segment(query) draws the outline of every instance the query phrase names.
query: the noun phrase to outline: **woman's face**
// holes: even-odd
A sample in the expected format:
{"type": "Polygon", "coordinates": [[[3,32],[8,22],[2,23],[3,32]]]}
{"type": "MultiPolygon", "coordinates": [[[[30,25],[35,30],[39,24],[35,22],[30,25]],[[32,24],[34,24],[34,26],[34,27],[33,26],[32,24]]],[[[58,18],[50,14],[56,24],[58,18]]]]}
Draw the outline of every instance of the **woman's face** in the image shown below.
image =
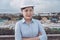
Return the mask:
{"type": "Polygon", "coordinates": [[[33,8],[32,7],[28,7],[24,9],[23,8],[22,12],[25,19],[32,19],[32,16],[34,12],[33,13],[33,8]]]}

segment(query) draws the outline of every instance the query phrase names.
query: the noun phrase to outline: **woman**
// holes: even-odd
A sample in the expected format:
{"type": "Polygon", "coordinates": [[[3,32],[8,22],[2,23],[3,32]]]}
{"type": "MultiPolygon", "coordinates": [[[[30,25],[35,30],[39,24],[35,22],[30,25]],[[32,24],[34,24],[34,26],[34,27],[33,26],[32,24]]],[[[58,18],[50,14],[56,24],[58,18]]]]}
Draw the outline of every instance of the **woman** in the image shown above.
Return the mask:
{"type": "Polygon", "coordinates": [[[16,23],[15,28],[15,40],[47,40],[47,37],[44,29],[41,24],[39,20],[33,19],[32,17],[34,13],[34,6],[30,5],[26,6],[25,6],[21,8],[21,13],[22,11],[23,15],[24,18],[16,23]]]}

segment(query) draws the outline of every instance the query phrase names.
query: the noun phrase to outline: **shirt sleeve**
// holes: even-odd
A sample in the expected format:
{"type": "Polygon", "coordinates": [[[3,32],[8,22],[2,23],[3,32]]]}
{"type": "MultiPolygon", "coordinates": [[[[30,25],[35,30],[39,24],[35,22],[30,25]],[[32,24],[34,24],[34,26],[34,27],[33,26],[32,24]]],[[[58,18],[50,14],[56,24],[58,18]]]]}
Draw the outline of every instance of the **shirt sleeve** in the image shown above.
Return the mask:
{"type": "Polygon", "coordinates": [[[21,34],[21,30],[19,24],[20,23],[16,23],[15,28],[15,40],[22,40],[21,34]]]}
{"type": "Polygon", "coordinates": [[[41,32],[41,35],[39,35],[39,39],[42,40],[47,40],[47,36],[45,31],[41,23],[40,22],[39,20],[38,24],[39,22],[38,26],[39,24],[39,32],[41,32]]]}

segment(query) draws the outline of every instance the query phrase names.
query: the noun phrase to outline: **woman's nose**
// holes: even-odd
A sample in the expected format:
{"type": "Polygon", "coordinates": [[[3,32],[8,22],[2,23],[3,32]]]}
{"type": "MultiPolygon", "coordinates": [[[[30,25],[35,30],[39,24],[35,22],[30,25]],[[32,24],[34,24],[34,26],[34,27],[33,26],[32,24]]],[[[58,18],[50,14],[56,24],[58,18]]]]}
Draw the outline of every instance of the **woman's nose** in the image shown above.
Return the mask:
{"type": "Polygon", "coordinates": [[[26,13],[30,15],[32,13],[29,11],[26,13]]]}

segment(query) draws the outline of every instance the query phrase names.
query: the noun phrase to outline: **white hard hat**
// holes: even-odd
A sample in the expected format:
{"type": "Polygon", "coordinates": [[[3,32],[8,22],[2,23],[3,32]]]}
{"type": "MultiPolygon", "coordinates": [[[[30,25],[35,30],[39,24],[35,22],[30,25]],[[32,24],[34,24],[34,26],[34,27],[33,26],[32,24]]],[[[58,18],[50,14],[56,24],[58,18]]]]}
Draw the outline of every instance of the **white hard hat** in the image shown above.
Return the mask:
{"type": "Polygon", "coordinates": [[[34,7],[34,1],[32,0],[22,0],[21,3],[20,8],[23,8],[31,6],[34,7]]]}

